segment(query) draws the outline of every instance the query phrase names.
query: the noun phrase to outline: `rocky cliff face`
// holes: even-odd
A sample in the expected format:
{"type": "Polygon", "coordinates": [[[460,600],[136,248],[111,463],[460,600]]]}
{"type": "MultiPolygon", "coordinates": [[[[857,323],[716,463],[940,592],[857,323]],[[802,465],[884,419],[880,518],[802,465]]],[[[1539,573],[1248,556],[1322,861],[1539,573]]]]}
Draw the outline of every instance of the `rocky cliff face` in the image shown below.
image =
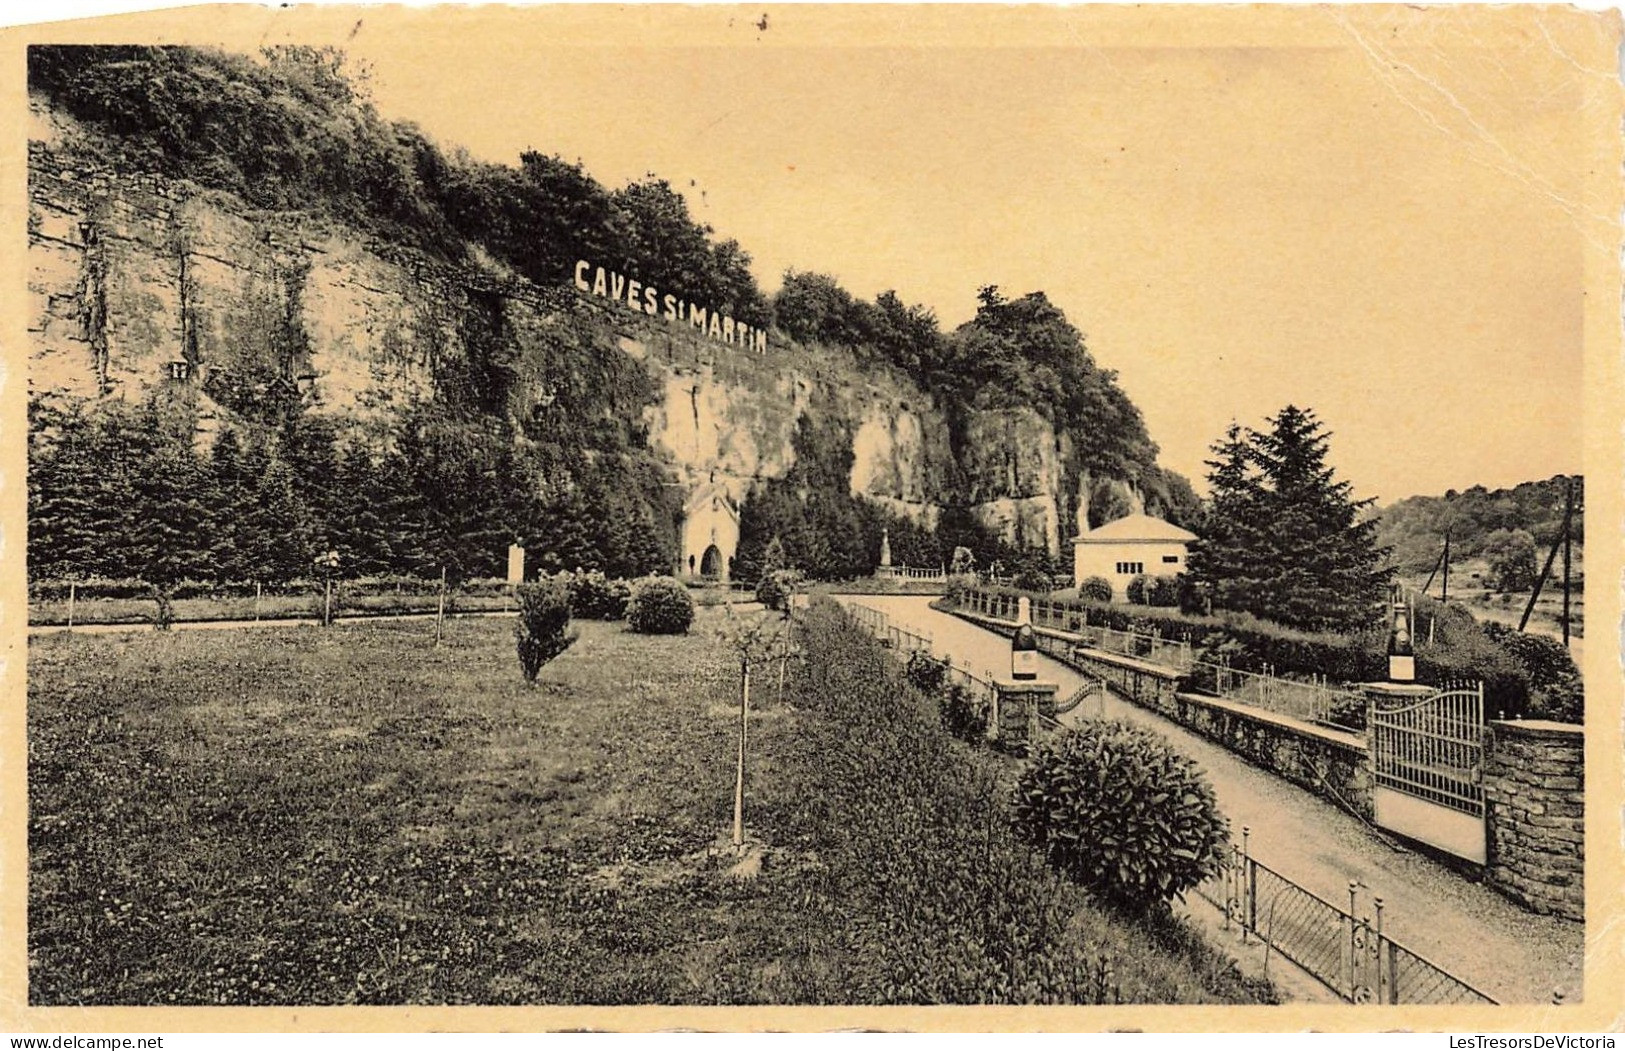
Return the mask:
{"type": "Polygon", "coordinates": [[[445,362],[501,355],[517,376],[505,410],[519,415],[565,388],[547,370],[551,333],[571,313],[592,317],[604,353],[629,354],[649,369],[660,395],[644,416],[650,441],[690,488],[715,481],[742,498],[755,478],[780,477],[791,467],[796,421],[805,413],[838,413],[855,433],[851,490],[930,525],[949,502],[961,502],[1010,540],[1055,551],[1070,537],[1077,494],[1064,496],[1067,444],[1039,414],[1023,409],[973,412],[955,449],[944,415],[905,376],[885,369],[859,369],[845,350],[776,344],[764,355],[711,340],[686,327],[562,289],[539,289],[487,259],[451,266],[310,214],[253,211],[235,197],[175,181],[113,173],[78,146],[80,133],[34,100],[29,169],[30,395],[41,401],[114,398],[136,401],[160,391],[191,415],[200,444],[247,405],[271,396],[304,397],[339,419],[364,428],[414,400],[433,396],[445,362]]]}

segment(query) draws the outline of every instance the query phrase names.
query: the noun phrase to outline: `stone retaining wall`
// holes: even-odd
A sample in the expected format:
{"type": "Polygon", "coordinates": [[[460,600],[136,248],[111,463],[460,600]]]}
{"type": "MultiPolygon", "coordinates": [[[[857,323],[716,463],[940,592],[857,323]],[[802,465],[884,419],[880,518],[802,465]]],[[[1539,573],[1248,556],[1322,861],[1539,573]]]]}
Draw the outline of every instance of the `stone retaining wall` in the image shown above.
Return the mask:
{"type": "Polygon", "coordinates": [[[1531,910],[1581,920],[1584,907],[1584,736],[1583,727],[1542,721],[1496,721],[1491,724],[1491,740],[1485,767],[1485,788],[1488,807],[1488,878],[1504,893],[1531,910]]]}

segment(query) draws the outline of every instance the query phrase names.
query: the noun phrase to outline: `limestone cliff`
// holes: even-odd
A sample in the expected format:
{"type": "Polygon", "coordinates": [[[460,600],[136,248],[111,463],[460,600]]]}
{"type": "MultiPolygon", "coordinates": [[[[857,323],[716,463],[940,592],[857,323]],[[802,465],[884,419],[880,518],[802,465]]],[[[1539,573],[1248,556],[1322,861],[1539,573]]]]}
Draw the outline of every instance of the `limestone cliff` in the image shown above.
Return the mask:
{"type": "Polygon", "coordinates": [[[159,391],[190,414],[199,443],[250,405],[278,396],[301,399],[363,431],[415,400],[433,397],[448,362],[500,363],[514,378],[497,410],[523,417],[532,405],[568,395],[569,383],[549,370],[553,333],[568,320],[588,318],[601,353],[630,355],[648,369],[659,395],[643,414],[649,442],[689,490],[716,483],[738,501],[758,478],[782,477],[791,465],[797,419],[809,412],[839,414],[854,432],[851,490],[929,525],[948,504],[962,505],[1010,540],[1055,552],[1072,534],[1074,512],[1091,481],[1065,478],[1069,442],[1031,409],[972,411],[953,438],[943,412],[903,374],[884,367],[861,368],[844,348],[806,347],[776,338],[767,354],[717,342],[689,328],[559,288],[539,288],[479,254],[458,264],[435,259],[311,213],[255,211],[233,196],[180,181],[113,171],[81,144],[84,133],[35,99],[29,157],[29,394],[40,401],[113,398],[137,401],[159,391]]]}

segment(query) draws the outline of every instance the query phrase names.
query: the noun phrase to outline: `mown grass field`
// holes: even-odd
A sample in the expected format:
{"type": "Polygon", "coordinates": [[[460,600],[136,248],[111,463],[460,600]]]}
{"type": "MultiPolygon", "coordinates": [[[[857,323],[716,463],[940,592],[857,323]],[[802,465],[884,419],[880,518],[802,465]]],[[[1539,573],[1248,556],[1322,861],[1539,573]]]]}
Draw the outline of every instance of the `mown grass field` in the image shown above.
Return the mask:
{"type": "MultiPolygon", "coordinates": [[[[458,621],[437,650],[422,622],[41,638],[29,644],[30,1000],[35,1003],[740,1003],[846,999],[852,987],[828,976],[861,972],[865,917],[818,899],[830,878],[806,801],[820,793],[821,747],[841,747],[838,728],[813,726],[818,711],[759,689],[751,739],[750,831],[767,845],[759,877],[734,879],[725,838],[731,816],[737,688],[731,654],[709,634],[723,614],[703,609],[689,637],[631,636],[621,624],[581,623],[582,639],[527,689],[516,666],[509,621],[458,621]]],[[[1076,932],[1135,962],[1134,997],[1167,1000],[1252,998],[1219,961],[1085,907],[1076,932]]],[[[908,843],[873,843],[874,865],[842,874],[847,880],[883,880],[908,843]]]]}

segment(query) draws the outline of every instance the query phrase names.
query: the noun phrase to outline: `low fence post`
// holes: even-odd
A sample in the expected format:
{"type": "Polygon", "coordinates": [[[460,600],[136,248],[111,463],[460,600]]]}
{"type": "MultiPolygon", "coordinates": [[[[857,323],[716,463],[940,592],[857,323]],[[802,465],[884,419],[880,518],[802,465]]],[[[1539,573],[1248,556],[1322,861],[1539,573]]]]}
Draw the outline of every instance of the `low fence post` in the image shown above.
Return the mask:
{"type": "Polygon", "coordinates": [[[1249,844],[1250,828],[1244,825],[1243,831],[1242,855],[1246,920],[1244,931],[1257,931],[1257,893],[1257,872],[1250,856],[1249,844]]]}

